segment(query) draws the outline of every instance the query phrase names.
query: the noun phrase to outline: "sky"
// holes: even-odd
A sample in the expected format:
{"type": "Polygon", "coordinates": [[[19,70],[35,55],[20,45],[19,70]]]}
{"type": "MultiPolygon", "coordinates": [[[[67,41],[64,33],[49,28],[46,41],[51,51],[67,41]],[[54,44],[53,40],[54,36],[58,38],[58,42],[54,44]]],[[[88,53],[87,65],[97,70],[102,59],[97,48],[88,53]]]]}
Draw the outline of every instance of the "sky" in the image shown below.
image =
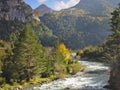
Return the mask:
{"type": "Polygon", "coordinates": [[[39,5],[44,4],[53,9],[58,11],[62,9],[66,9],[74,6],[80,2],[80,0],[23,0],[28,4],[34,9],[39,6],[39,5]]]}

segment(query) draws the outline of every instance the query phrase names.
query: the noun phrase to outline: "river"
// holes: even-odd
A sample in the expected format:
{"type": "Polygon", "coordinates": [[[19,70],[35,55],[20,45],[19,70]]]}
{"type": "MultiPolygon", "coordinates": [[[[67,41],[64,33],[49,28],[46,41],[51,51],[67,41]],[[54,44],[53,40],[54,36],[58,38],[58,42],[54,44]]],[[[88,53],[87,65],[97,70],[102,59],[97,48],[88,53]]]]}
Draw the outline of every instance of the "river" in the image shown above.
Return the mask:
{"type": "Polygon", "coordinates": [[[40,86],[41,85],[35,86],[31,86],[25,89],[26,90],[109,90],[104,88],[102,88],[106,85],[108,85],[109,75],[110,68],[106,65],[102,64],[104,63],[94,62],[84,61],[80,61],[81,64],[85,66],[85,71],[83,72],[79,72],[75,75],[68,77],[70,78],[60,79],[56,80],[49,83],[44,84],[40,86]]]}

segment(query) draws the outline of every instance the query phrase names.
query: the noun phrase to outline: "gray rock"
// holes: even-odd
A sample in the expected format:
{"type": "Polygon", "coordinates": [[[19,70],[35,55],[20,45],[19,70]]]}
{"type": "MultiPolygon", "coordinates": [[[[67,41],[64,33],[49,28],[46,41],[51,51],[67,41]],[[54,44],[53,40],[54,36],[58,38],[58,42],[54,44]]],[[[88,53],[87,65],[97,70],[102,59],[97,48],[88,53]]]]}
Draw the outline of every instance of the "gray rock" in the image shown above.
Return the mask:
{"type": "Polygon", "coordinates": [[[14,21],[12,20],[18,20],[24,22],[30,21],[32,19],[33,15],[33,13],[32,15],[33,11],[31,7],[29,5],[25,4],[23,0],[1,0],[0,3],[0,21],[2,19],[14,21]]]}

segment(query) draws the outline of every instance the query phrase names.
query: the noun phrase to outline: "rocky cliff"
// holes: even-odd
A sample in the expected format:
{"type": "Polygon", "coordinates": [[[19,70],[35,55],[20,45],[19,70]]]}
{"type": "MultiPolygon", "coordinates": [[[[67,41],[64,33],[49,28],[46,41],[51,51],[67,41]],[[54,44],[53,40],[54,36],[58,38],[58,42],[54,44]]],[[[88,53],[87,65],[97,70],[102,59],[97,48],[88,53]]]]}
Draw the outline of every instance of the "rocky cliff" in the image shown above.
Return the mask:
{"type": "Polygon", "coordinates": [[[20,32],[19,31],[23,29],[24,25],[24,23],[26,23],[32,21],[35,16],[34,16],[32,8],[28,5],[22,0],[0,0],[0,39],[5,40],[9,40],[11,36],[11,35],[11,34],[15,34],[13,35],[12,36],[17,35],[15,36],[19,36],[16,34],[20,32]]]}
{"type": "Polygon", "coordinates": [[[32,9],[29,5],[25,4],[23,0],[0,0],[0,20],[5,19],[5,20],[9,20],[13,21],[14,20],[18,20],[23,22],[30,21],[31,20],[33,15],[32,14],[32,9]]]}

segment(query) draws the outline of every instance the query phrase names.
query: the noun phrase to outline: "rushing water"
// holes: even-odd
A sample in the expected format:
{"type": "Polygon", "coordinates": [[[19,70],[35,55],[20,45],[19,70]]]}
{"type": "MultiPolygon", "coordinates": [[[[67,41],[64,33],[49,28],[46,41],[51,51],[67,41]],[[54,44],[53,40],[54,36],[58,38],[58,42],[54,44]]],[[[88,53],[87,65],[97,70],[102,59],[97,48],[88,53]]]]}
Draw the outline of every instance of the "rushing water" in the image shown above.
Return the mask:
{"type": "Polygon", "coordinates": [[[79,90],[108,90],[103,88],[103,87],[108,84],[109,76],[109,71],[110,71],[109,67],[101,63],[96,62],[80,61],[80,63],[86,67],[84,72],[80,72],[75,75],[71,76],[68,78],[56,80],[52,82],[44,84],[40,86],[41,85],[36,86],[32,86],[25,89],[26,90],[74,90],[72,89],[79,90]]]}

